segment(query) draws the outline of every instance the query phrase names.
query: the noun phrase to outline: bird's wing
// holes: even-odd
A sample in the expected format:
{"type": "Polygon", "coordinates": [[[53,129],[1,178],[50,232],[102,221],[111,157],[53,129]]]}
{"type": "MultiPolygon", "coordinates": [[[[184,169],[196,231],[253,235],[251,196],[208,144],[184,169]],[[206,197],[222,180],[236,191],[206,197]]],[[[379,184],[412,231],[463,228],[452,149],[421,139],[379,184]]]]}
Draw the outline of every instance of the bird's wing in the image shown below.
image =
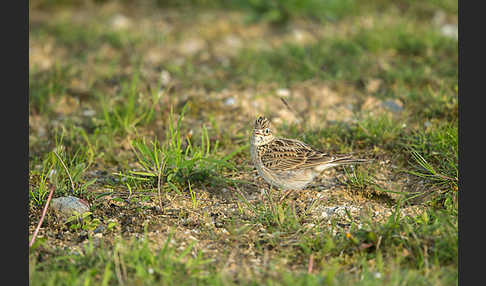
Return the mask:
{"type": "Polygon", "coordinates": [[[327,162],[330,163],[336,159],[328,154],[313,148],[310,146],[298,140],[278,138],[271,142],[265,147],[260,155],[263,165],[267,168],[276,171],[280,171],[301,169],[313,167],[327,162]]]}

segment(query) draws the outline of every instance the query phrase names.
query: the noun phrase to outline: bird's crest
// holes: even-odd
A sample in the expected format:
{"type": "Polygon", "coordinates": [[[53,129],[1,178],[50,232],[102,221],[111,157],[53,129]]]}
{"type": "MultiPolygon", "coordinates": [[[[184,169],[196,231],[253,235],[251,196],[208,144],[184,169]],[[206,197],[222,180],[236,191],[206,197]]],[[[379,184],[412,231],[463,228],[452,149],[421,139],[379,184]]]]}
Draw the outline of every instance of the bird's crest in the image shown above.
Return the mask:
{"type": "Polygon", "coordinates": [[[264,129],[268,127],[269,127],[270,122],[263,116],[259,116],[255,122],[255,124],[254,128],[257,129],[264,129]]]}

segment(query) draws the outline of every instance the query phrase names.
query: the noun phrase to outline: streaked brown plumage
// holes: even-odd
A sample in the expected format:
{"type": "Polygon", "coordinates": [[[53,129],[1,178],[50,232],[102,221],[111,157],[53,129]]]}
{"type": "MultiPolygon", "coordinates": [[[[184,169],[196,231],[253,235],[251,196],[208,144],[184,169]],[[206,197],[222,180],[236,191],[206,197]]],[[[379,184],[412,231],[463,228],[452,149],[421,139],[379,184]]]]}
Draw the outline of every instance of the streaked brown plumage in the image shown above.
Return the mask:
{"type": "Polygon", "coordinates": [[[318,175],[325,169],[341,165],[362,163],[368,161],[364,159],[355,159],[348,155],[334,156],[316,149],[305,143],[298,140],[274,137],[271,131],[269,121],[261,115],[255,122],[251,140],[251,158],[260,176],[268,183],[284,190],[299,190],[305,188],[318,175]]]}

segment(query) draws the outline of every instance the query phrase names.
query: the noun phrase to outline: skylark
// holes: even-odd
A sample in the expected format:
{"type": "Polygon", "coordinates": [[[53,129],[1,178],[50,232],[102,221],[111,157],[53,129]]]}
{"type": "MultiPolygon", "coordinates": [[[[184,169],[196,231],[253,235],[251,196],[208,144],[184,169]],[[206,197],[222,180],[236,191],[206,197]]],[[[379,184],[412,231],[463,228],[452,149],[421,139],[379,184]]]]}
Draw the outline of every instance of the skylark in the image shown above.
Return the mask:
{"type": "Polygon", "coordinates": [[[353,158],[349,155],[334,156],[316,149],[303,142],[293,139],[279,138],[274,136],[270,127],[270,123],[265,117],[259,116],[255,123],[251,138],[251,158],[259,174],[265,181],[274,186],[286,191],[301,190],[314,180],[323,170],[340,165],[354,164],[368,162],[364,159],[357,159],[353,158]]]}

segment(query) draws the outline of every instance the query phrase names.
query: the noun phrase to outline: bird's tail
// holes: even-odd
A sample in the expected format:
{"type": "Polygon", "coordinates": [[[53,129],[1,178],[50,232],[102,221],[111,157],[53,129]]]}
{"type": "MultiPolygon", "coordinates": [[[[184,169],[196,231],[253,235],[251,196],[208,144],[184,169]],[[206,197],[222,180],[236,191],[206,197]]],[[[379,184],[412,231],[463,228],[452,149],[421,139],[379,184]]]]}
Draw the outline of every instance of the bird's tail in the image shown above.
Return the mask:
{"type": "Polygon", "coordinates": [[[326,164],[317,167],[317,171],[322,171],[329,168],[344,165],[349,165],[366,163],[372,161],[368,159],[365,159],[353,158],[350,156],[347,156],[343,157],[337,157],[331,161],[326,164]]]}

